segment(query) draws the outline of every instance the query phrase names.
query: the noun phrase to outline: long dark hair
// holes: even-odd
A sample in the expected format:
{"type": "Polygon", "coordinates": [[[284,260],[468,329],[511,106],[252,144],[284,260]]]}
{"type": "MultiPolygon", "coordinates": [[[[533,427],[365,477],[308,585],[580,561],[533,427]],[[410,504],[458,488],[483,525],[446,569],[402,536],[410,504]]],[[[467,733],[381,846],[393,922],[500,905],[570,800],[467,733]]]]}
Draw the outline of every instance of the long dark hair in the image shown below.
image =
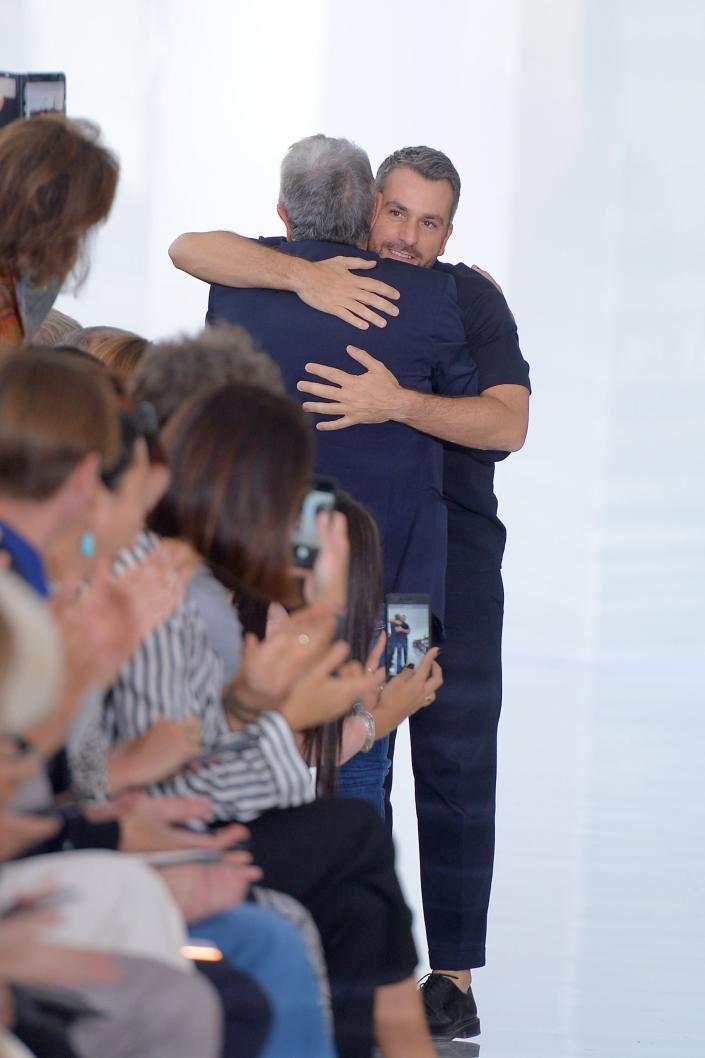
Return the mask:
{"type": "MultiPolygon", "coordinates": [[[[378,622],[383,596],[383,560],[378,528],[371,514],[347,492],[338,489],[335,507],[347,517],[350,546],[347,611],[342,637],[351,647],[350,659],[365,664],[378,622]]],[[[331,794],[335,791],[337,771],[342,744],[343,719],[309,730],[306,735],[306,751],[309,762],[317,768],[317,785],[320,793],[331,794]]]]}
{"type": "Polygon", "coordinates": [[[170,487],[151,516],[149,526],[159,535],[184,539],[194,547],[222,582],[235,591],[245,590],[268,601],[288,598],[292,527],[311,471],[312,449],[309,427],[300,406],[289,398],[249,385],[234,383],[200,393],[172,416],[162,435],[171,474],[170,487]]]}

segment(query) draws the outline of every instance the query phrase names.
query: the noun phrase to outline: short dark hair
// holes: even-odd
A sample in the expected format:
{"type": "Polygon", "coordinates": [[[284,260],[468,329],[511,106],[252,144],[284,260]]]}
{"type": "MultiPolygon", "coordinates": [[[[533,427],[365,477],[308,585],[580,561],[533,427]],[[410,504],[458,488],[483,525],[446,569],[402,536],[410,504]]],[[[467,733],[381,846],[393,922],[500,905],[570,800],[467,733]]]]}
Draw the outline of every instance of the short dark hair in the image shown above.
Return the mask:
{"type": "Polygon", "coordinates": [[[119,426],[117,405],[109,379],[95,362],[61,349],[30,346],[0,357],[0,494],[28,500],[44,500],[55,492],[88,453],[96,451],[105,465],[114,462],[119,449],[119,426]]]}
{"type": "Polygon", "coordinates": [[[0,130],[0,266],[41,284],[53,277],[66,278],[80,257],[83,241],[88,229],[106,217],[111,207],[117,184],[119,168],[116,157],[98,142],[99,128],[91,122],[71,120],[55,113],[15,121],[0,130]]]}
{"type": "Polygon", "coordinates": [[[201,390],[234,382],[256,385],[271,392],[283,393],[284,386],[280,370],[274,361],[257,347],[250,335],[244,328],[224,323],[206,327],[194,337],[183,337],[169,341],[150,343],[143,353],[130,381],[129,393],[137,403],[148,402],[154,406],[162,423],[166,422],[182,404],[201,390]]]}
{"type": "Polygon", "coordinates": [[[292,528],[310,475],[313,449],[310,429],[300,405],[288,397],[271,393],[257,386],[234,383],[204,392],[183,405],[169,421],[162,434],[171,474],[170,486],[150,518],[150,527],[159,535],[184,539],[206,560],[217,577],[235,591],[241,588],[267,599],[284,599],[288,594],[292,528]]]}
{"type": "Polygon", "coordinates": [[[453,221],[459,203],[461,184],[459,173],[447,155],[440,151],[426,146],[403,147],[390,155],[381,163],[376,176],[376,186],[378,191],[382,190],[385,178],[393,169],[403,166],[410,168],[426,179],[431,181],[446,180],[451,184],[453,195],[449,223],[453,221]]]}

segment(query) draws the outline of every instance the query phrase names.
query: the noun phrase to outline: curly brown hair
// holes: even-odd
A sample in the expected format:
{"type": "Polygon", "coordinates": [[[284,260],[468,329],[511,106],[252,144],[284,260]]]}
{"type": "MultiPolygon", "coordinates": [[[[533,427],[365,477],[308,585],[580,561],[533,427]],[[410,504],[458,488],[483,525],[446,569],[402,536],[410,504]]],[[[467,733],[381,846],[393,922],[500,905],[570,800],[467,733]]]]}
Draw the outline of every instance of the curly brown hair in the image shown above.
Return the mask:
{"type": "Polygon", "coordinates": [[[36,283],[44,283],[55,276],[65,279],[78,261],[84,238],[89,229],[107,216],[112,204],[118,180],[119,166],[116,156],[98,143],[99,129],[93,123],[68,119],[53,113],[14,121],[0,131],[0,268],[8,268],[16,276],[26,276],[36,283]]]}

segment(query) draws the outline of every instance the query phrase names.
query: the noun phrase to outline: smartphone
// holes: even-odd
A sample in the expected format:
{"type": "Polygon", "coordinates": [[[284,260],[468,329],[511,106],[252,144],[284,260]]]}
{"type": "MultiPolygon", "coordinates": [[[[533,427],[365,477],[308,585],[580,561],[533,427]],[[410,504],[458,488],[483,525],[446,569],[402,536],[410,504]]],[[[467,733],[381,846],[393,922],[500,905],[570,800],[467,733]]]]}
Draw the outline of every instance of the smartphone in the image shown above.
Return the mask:
{"type": "Polygon", "coordinates": [[[386,599],[386,630],[387,634],[386,655],[386,668],[388,676],[395,676],[408,665],[417,666],[431,647],[431,621],[430,596],[425,594],[387,594],[386,599]]]}
{"type": "Polygon", "coordinates": [[[14,120],[33,116],[39,114],[56,112],[66,113],[66,79],[64,73],[35,73],[19,74],[7,72],[0,72],[0,127],[8,124],[14,120]]]}
{"type": "Polygon", "coordinates": [[[295,532],[293,546],[293,561],[295,566],[308,569],[313,567],[320,549],[320,544],[316,524],[317,516],[323,511],[333,511],[336,500],[336,482],[329,478],[316,477],[303,500],[300,517],[295,532]]]}
{"type": "Polygon", "coordinates": [[[195,849],[189,850],[171,850],[145,854],[141,858],[152,867],[158,868],[190,863],[214,864],[222,862],[224,854],[221,850],[195,849]]]}

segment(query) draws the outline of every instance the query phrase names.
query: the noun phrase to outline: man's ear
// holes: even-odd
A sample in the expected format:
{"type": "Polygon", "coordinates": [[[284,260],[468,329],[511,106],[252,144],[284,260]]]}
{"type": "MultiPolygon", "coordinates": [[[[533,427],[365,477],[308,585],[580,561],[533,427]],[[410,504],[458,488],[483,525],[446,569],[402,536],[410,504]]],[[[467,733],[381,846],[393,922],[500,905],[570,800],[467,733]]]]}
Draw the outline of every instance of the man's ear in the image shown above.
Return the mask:
{"type": "Polygon", "coordinates": [[[96,452],[91,452],[84,457],[59,487],[67,506],[74,511],[87,509],[93,500],[100,470],[100,457],[96,452]]]}
{"type": "Polygon", "coordinates": [[[285,225],[288,241],[292,241],[292,228],[287,211],[286,210],[282,203],[277,203],[277,212],[280,218],[285,225]]]}
{"type": "Polygon", "coordinates": [[[446,245],[452,233],[453,229],[453,225],[449,224],[445,237],[438,253],[439,258],[445,251],[446,245]]]}

